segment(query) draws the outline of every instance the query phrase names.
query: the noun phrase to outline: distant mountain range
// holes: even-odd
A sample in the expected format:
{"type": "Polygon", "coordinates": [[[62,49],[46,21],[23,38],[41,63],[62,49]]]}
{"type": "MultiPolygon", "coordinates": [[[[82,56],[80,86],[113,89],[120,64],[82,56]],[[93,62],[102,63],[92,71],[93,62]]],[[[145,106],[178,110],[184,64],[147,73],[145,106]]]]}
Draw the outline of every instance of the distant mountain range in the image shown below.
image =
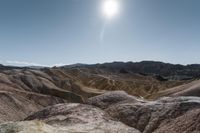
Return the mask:
{"type": "Polygon", "coordinates": [[[63,68],[83,68],[96,69],[100,69],[106,71],[117,73],[138,73],[142,75],[158,75],[163,77],[167,79],[179,80],[196,79],[200,78],[200,64],[183,65],[177,64],[173,64],[160,62],[152,61],[144,61],[140,62],[116,62],[100,64],[95,64],[91,65],[83,64],[73,65],[60,67],[63,68]]]}
{"type": "MultiPolygon", "coordinates": [[[[200,64],[183,65],[177,64],[173,64],[160,62],[152,61],[143,61],[141,62],[116,62],[100,64],[93,64],[91,65],[78,63],[76,64],[62,66],[57,68],[65,69],[80,68],[85,68],[90,69],[101,70],[114,73],[137,73],[143,75],[150,75],[159,76],[165,79],[176,80],[182,80],[195,79],[199,79],[200,77],[200,64]]],[[[11,69],[43,69],[48,67],[32,66],[24,67],[6,66],[0,65],[0,70],[11,69]]]]}

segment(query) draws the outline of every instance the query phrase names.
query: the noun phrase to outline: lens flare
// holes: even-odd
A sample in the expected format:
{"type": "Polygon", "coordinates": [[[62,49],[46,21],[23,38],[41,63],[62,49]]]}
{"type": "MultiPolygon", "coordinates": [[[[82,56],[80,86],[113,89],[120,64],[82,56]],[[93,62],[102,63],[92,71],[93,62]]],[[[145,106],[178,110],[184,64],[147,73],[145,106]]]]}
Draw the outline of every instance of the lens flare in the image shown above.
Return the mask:
{"type": "Polygon", "coordinates": [[[112,18],[118,14],[119,10],[119,2],[118,4],[117,0],[105,0],[103,4],[103,12],[106,17],[111,18],[112,18]]]}

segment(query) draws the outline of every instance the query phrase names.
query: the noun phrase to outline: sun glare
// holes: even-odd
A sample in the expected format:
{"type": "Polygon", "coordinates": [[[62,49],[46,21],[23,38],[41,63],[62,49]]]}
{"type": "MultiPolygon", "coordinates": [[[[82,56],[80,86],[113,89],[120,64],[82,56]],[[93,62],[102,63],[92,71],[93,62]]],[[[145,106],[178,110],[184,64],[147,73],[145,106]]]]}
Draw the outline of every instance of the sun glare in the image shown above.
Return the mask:
{"type": "Polygon", "coordinates": [[[118,14],[119,10],[119,2],[118,4],[117,0],[105,0],[103,4],[103,11],[104,15],[108,18],[112,18],[118,14]]]}

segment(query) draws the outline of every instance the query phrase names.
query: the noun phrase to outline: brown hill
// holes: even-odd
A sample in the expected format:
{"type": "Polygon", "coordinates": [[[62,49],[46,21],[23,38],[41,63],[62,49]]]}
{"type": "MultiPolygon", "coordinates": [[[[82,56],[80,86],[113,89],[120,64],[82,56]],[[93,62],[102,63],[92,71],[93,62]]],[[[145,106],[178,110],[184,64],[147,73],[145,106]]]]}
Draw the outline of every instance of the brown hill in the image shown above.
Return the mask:
{"type": "MultiPolygon", "coordinates": [[[[127,93],[135,96],[147,98],[151,96],[151,95],[155,95],[158,91],[163,90],[186,83],[190,82],[190,80],[186,81],[187,80],[179,80],[161,81],[154,76],[150,75],[143,75],[136,73],[114,73],[110,71],[105,71],[101,69],[83,68],[80,68],[64,69],[54,68],[47,71],[51,71],[51,76],[62,79],[72,79],[74,89],[75,88],[80,88],[75,93],[85,96],[87,94],[83,93],[79,93],[81,92],[85,92],[101,94],[103,92],[107,91],[122,90],[127,92],[127,93]],[[58,77],[58,71],[63,73],[63,77],[58,77]]],[[[90,94],[89,97],[94,96],[96,95],[94,94],[95,95],[90,94]]],[[[69,87],[65,87],[66,89],[68,88],[69,90],[69,87]]]]}
{"type": "Polygon", "coordinates": [[[157,97],[168,96],[174,96],[172,97],[179,96],[198,96],[199,98],[200,94],[200,80],[196,80],[187,84],[185,84],[178,86],[168,89],[161,91],[158,92],[157,97]]]}
{"type": "Polygon", "coordinates": [[[81,102],[83,101],[81,97],[71,92],[62,89],[53,84],[51,77],[44,73],[40,71],[32,70],[22,70],[16,69],[18,70],[9,70],[1,71],[0,74],[0,122],[9,121],[14,121],[19,120],[24,118],[28,115],[45,107],[48,106],[60,103],[69,102],[81,102]]]}

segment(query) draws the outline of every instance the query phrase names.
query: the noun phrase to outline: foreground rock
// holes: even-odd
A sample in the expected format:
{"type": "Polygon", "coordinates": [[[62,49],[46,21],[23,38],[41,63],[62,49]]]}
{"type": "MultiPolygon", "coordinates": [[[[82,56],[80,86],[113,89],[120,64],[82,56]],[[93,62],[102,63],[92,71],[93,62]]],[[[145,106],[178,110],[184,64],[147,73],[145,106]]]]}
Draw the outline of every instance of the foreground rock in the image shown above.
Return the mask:
{"type": "Polygon", "coordinates": [[[25,120],[39,120],[44,122],[55,127],[64,127],[68,130],[66,131],[81,132],[85,132],[102,133],[107,132],[116,133],[114,132],[123,133],[139,133],[139,131],[133,128],[129,127],[122,123],[114,120],[105,112],[102,110],[89,105],[77,104],[59,104],[54,106],[48,107],[43,110],[36,113],[26,118],[25,120]]]}
{"type": "Polygon", "coordinates": [[[41,133],[45,132],[50,133],[86,132],[93,133],[137,133],[200,133],[200,97],[164,97],[159,99],[155,101],[146,101],[129,95],[122,91],[117,91],[115,92],[110,92],[105,94],[90,98],[86,102],[86,104],[72,103],[57,104],[57,105],[47,107],[29,116],[22,122],[9,123],[5,123],[0,125],[0,133],[21,133],[34,132],[41,133]]]}
{"type": "Polygon", "coordinates": [[[66,132],[70,131],[65,128],[54,127],[39,121],[31,121],[29,122],[13,122],[2,124],[0,126],[0,133],[68,133],[66,132]]]}
{"type": "MultiPolygon", "coordinates": [[[[163,98],[156,101],[148,101],[128,100],[131,96],[126,95],[122,92],[110,92],[110,93],[102,95],[88,99],[87,103],[101,108],[110,114],[114,118],[126,124],[139,130],[144,133],[153,133],[151,132],[160,133],[183,133],[200,132],[200,97],[191,97],[163,98]],[[123,99],[119,96],[124,96],[123,99]]],[[[130,98],[133,99],[135,98],[130,98]]]]}
{"type": "Polygon", "coordinates": [[[76,124],[72,126],[53,126],[40,121],[25,121],[23,122],[14,122],[2,124],[0,126],[0,132],[3,133],[117,133],[141,133],[138,131],[133,129],[123,125],[124,124],[108,125],[107,126],[107,127],[100,125],[95,125],[97,126],[86,124],[76,124]],[[121,127],[118,127],[119,126],[121,127]]]}

